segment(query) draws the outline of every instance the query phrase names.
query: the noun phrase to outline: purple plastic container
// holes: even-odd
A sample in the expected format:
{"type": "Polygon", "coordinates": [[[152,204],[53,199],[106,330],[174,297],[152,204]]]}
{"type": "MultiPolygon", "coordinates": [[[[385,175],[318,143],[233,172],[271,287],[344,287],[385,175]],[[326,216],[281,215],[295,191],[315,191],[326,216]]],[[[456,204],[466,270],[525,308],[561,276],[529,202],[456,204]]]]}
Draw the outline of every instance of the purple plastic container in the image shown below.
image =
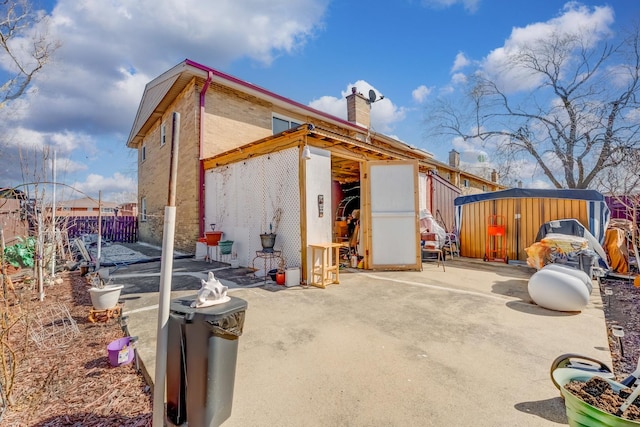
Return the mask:
{"type": "Polygon", "coordinates": [[[115,367],[125,365],[132,362],[134,358],[135,352],[133,346],[131,345],[131,341],[130,337],[124,337],[111,342],[107,347],[108,357],[111,365],[115,367]]]}

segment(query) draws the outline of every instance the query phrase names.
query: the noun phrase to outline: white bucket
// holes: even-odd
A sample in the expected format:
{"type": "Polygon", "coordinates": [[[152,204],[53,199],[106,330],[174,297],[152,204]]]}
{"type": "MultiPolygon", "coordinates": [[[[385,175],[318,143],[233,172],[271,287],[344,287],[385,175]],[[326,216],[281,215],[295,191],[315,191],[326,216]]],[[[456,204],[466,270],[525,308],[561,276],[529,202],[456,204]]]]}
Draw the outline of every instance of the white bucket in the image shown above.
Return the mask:
{"type": "Polygon", "coordinates": [[[110,309],[117,306],[121,291],[124,286],[122,285],[106,285],[102,288],[93,287],[88,289],[94,309],[99,310],[103,310],[110,309]]]}
{"type": "Polygon", "coordinates": [[[285,286],[288,287],[299,286],[300,284],[300,268],[298,267],[293,267],[291,268],[287,268],[285,271],[285,286]]]}
{"type": "Polygon", "coordinates": [[[203,260],[206,258],[207,254],[207,246],[205,242],[196,242],[196,245],[195,260],[203,260]]]}

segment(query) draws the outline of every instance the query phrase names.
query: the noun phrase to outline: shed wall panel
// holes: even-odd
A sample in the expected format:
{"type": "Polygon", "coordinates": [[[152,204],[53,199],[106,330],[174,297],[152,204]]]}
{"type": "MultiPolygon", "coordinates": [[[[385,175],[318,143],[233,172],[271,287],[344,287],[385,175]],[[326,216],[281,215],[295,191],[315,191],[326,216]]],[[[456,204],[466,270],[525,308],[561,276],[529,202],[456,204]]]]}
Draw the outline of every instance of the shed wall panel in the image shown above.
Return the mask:
{"type": "Polygon", "coordinates": [[[463,205],[462,220],[462,227],[460,231],[461,256],[476,258],[483,258],[486,252],[487,236],[487,225],[490,215],[501,215],[505,216],[507,251],[507,255],[509,259],[525,261],[527,257],[525,248],[534,243],[540,226],[545,222],[558,219],[575,218],[585,227],[589,228],[587,213],[587,202],[583,200],[565,199],[519,198],[509,198],[471,203],[463,205]],[[519,213],[521,218],[516,218],[519,213]]]}
{"type": "Polygon", "coordinates": [[[429,192],[428,199],[430,204],[429,208],[433,216],[442,223],[447,232],[452,232],[455,227],[455,213],[454,202],[455,198],[461,195],[461,191],[445,180],[437,175],[429,175],[429,183],[427,191],[429,192]]]}

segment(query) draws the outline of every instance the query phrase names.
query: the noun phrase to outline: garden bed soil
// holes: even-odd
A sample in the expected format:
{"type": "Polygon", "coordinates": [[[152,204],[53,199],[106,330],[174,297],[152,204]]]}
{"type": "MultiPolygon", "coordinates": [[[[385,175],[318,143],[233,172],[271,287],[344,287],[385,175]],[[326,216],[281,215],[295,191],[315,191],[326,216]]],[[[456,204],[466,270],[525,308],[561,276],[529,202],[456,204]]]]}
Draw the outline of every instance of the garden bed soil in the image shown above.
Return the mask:
{"type": "Polygon", "coordinates": [[[605,412],[633,421],[640,421],[640,403],[637,398],[622,414],[618,414],[618,410],[630,394],[632,390],[628,388],[622,389],[619,394],[615,392],[607,382],[601,378],[597,377],[593,377],[585,382],[581,381],[571,381],[564,386],[566,389],[583,401],[605,412]]]}
{"type": "MultiPolygon", "coordinates": [[[[10,292],[0,309],[14,323],[6,336],[16,359],[15,380],[11,393],[12,404],[5,409],[0,418],[0,424],[14,427],[33,426],[104,426],[108,425],[129,426],[150,426],[152,417],[152,396],[150,388],[136,369],[135,363],[114,367],[109,362],[107,347],[109,343],[125,335],[117,319],[109,318],[102,322],[91,323],[88,318],[92,307],[86,279],[77,271],[61,273],[62,283],[46,287],[44,300],[40,301],[31,281],[17,278],[13,281],[15,292],[10,292]],[[77,335],[71,334],[67,337],[31,339],[31,333],[36,326],[51,327],[56,326],[45,317],[35,317],[60,305],[67,308],[78,329],[77,335]],[[26,318],[31,318],[30,329],[26,327],[26,318]]],[[[4,347],[6,355],[9,347],[4,347]]]]}
{"type": "Polygon", "coordinates": [[[640,356],[640,288],[634,286],[633,277],[625,279],[618,279],[609,277],[602,280],[599,287],[605,316],[614,374],[619,382],[636,370],[640,356]],[[625,335],[620,340],[611,333],[611,328],[614,324],[622,327],[625,335]],[[605,294],[605,288],[610,288],[613,294],[609,296],[605,294]]]}

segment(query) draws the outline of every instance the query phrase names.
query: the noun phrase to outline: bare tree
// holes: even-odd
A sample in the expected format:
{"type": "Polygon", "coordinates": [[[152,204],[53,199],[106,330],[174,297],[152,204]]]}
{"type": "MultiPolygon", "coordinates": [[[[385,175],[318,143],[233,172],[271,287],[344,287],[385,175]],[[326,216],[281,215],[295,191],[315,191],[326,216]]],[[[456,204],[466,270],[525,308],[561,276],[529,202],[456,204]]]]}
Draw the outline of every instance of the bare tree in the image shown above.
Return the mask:
{"type": "Polygon", "coordinates": [[[50,40],[46,31],[46,22],[47,16],[40,12],[34,12],[30,0],[1,0],[0,5],[0,58],[3,67],[9,71],[9,77],[0,87],[0,107],[5,106],[7,102],[17,99],[23,95],[31,83],[33,78],[45,65],[50,60],[52,53],[60,46],[57,41],[50,40]]]}
{"type": "Polygon", "coordinates": [[[495,73],[478,72],[469,80],[468,103],[449,104],[441,103],[434,110],[429,120],[431,126],[440,132],[470,140],[477,139],[486,147],[492,146],[505,167],[505,171],[523,161],[533,161],[556,188],[590,188],[599,174],[606,170],[619,167],[626,158],[640,148],[638,134],[640,127],[640,30],[637,26],[616,45],[603,41],[593,44],[593,33],[588,29],[572,34],[556,32],[549,37],[525,45],[510,53],[502,68],[495,73]],[[514,81],[530,88],[525,91],[510,86],[514,81]]]}

